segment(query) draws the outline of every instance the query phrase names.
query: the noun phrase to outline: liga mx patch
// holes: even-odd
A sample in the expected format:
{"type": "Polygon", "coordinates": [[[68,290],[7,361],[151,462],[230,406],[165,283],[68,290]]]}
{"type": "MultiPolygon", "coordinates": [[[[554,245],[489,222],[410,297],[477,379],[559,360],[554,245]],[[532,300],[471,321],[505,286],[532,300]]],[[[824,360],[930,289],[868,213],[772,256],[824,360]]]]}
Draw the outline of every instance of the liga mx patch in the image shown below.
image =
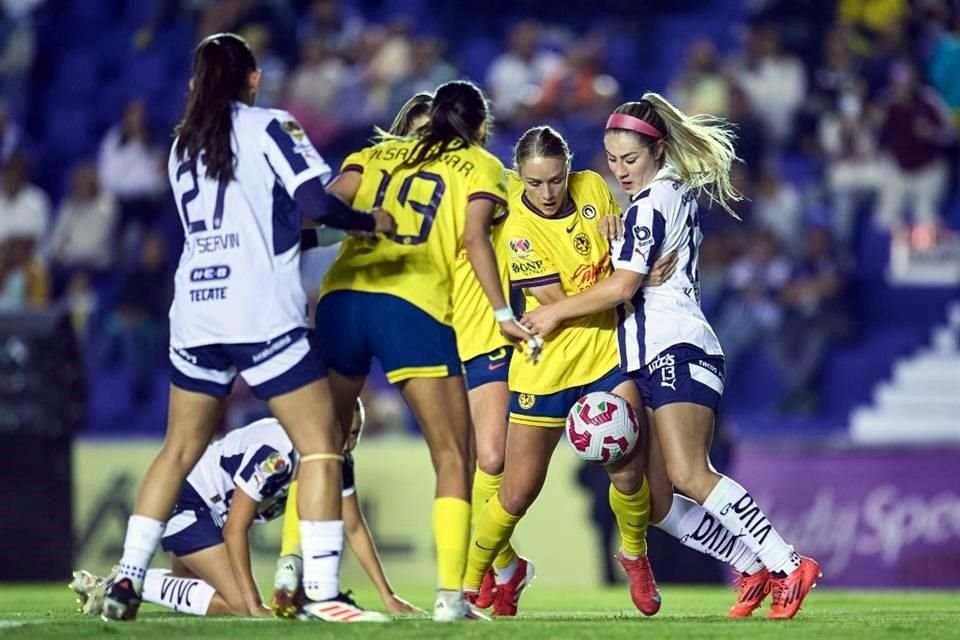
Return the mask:
{"type": "Polygon", "coordinates": [[[283,472],[287,464],[285,460],[281,454],[277,452],[273,452],[260,464],[259,469],[264,475],[269,476],[283,472]]]}
{"type": "Polygon", "coordinates": [[[529,410],[534,406],[536,399],[535,395],[523,393],[521,393],[518,399],[518,403],[521,408],[525,410],[529,410]]]}
{"type": "Polygon", "coordinates": [[[282,129],[291,137],[295,139],[298,143],[305,139],[305,133],[301,125],[294,120],[283,121],[281,125],[282,129]]]}

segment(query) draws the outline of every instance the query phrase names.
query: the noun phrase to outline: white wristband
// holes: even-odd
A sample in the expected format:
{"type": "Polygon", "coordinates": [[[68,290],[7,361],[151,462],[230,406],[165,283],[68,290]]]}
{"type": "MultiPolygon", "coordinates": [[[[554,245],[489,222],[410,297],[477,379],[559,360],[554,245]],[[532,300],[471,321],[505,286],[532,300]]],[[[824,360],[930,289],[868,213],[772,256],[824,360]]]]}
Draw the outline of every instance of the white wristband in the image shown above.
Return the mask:
{"type": "Polygon", "coordinates": [[[510,307],[504,307],[499,309],[494,310],[495,318],[498,323],[503,322],[509,321],[515,319],[513,311],[510,307]]]}

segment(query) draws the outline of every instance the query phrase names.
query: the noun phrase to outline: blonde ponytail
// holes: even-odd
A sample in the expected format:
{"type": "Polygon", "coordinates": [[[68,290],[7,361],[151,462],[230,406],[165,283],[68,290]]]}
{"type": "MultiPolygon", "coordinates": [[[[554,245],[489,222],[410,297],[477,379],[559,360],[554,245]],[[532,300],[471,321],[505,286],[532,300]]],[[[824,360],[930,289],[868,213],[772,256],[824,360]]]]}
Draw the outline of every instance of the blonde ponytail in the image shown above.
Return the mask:
{"type": "MultiPolygon", "coordinates": [[[[703,114],[689,116],[678,109],[657,92],[647,92],[640,101],[623,104],[615,112],[642,119],[663,133],[666,162],[674,168],[683,182],[707,194],[708,198],[719,205],[733,217],[740,219],[731,207],[731,203],[742,201],[744,196],[732,185],[731,170],[733,162],[738,160],[734,147],[735,134],[730,124],[725,119],[703,114]]],[[[653,138],[637,133],[652,143],[657,141],[653,138]]]]}

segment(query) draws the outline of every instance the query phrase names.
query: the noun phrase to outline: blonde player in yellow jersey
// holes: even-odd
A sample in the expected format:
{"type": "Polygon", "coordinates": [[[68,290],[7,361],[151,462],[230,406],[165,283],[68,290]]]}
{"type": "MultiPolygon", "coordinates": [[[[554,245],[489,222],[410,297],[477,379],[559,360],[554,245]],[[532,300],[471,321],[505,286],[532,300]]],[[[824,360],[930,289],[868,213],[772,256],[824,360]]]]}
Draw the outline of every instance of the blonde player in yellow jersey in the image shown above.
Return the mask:
{"type": "MultiPolygon", "coordinates": [[[[512,392],[503,476],[500,488],[475,520],[465,584],[468,599],[478,594],[484,574],[542,488],[551,456],[560,439],[568,410],[580,396],[592,391],[611,391],[625,398],[643,415],[640,394],[634,382],[618,372],[619,357],[614,338],[618,319],[612,310],[570,323],[545,342],[543,360],[535,367],[517,357],[510,365],[509,387],[512,392]]],[[[515,159],[518,174],[509,184],[510,215],[503,233],[510,253],[510,287],[522,291],[527,309],[580,292],[612,273],[609,244],[597,225],[603,217],[620,211],[601,176],[589,171],[570,173],[570,152],[564,139],[550,127],[536,127],[526,132],[517,143],[515,159]]],[[[646,555],[646,531],[649,514],[649,489],[644,478],[645,449],[642,443],[628,459],[607,468],[611,478],[610,501],[622,538],[621,560],[630,578],[632,600],[645,615],[653,615],[659,609],[660,597],[646,555]]],[[[499,617],[516,615],[520,595],[533,578],[534,567],[527,559],[515,557],[511,565],[499,571],[493,614],[499,617]]]]}
{"type": "Polygon", "coordinates": [[[433,620],[450,621],[481,617],[463,598],[461,588],[470,530],[470,420],[452,321],[453,270],[458,252],[464,247],[491,307],[486,312],[497,319],[501,332],[517,341],[531,337],[515,320],[504,296],[489,235],[492,223],[506,201],[503,165],[482,147],[488,123],[487,103],[479,89],[467,82],[450,82],[438,88],[431,107],[429,122],[413,137],[384,140],[358,155],[362,178],[331,185],[331,191],[349,202],[378,202],[390,207],[397,221],[397,233],[390,239],[347,238],[325,279],[317,307],[317,347],[328,366],[342,424],[346,422],[375,356],[380,362],[390,382],[397,385],[421,426],[438,476],[433,516],[438,565],[438,591],[433,620]]]}

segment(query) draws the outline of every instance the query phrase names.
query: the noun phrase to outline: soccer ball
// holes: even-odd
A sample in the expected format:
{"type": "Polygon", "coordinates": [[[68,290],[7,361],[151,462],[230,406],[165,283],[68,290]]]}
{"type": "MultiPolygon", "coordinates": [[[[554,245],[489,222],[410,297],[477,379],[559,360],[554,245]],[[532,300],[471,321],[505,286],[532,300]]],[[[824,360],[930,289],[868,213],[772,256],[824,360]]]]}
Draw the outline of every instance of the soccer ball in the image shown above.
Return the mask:
{"type": "Polygon", "coordinates": [[[567,441],[578,457],[587,462],[604,465],[613,463],[631,453],[639,440],[639,422],[633,409],[625,399],[612,393],[604,392],[594,392],[581,397],[569,411],[564,431],[567,441]]]}

